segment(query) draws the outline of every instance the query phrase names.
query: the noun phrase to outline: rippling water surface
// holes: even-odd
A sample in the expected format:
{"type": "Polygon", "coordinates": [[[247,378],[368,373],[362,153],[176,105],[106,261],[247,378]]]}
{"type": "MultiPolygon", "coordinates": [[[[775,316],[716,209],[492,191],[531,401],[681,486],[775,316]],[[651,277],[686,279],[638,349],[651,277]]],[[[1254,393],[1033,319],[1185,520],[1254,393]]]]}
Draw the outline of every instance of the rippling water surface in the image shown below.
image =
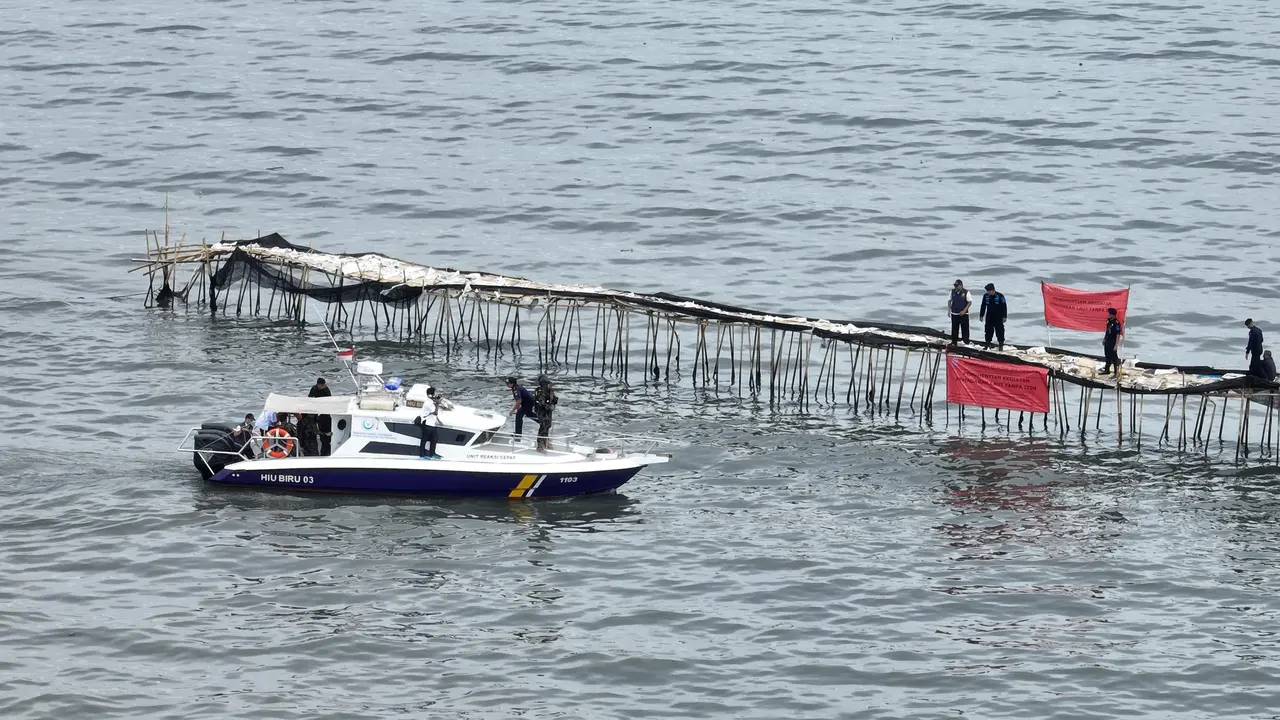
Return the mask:
{"type": "MultiPolygon", "coordinates": [[[[234,416],[272,389],[302,388],[335,369],[317,329],[140,308],[143,279],[128,273],[167,196],[176,234],[210,239],[272,231],[331,250],[376,250],[421,261],[697,296],[791,312],[939,325],[950,281],[997,282],[1011,301],[1011,339],[1041,342],[1037,281],[1134,289],[1128,347],[1146,359],[1239,366],[1245,315],[1273,332],[1280,153],[1280,8],[1259,0],[1202,3],[621,2],[60,2],[0,2],[0,357],[6,430],[0,434],[0,712],[5,718],[725,717],[1277,718],[1278,504],[1274,471],[1019,436],[958,437],[858,422],[843,410],[803,413],[710,394],[563,377],[566,421],[684,437],[691,445],[612,496],[535,503],[329,498],[224,490],[202,485],[172,448],[192,420],[234,416]]],[[[469,404],[499,408],[502,373],[532,370],[530,358],[435,358],[389,344],[360,343],[403,375],[429,378],[469,404]]],[[[1055,343],[1088,349],[1097,339],[1066,334],[1055,343]]]]}

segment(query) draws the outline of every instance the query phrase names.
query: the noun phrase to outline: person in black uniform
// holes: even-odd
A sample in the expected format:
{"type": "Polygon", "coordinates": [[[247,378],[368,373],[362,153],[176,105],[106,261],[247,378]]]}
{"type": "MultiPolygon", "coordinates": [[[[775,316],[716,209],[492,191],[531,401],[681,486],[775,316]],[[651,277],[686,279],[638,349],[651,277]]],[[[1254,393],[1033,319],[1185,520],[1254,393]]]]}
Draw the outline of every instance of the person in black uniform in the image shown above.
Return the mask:
{"type": "Polygon", "coordinates": [[[1004,326],[1007,316],[1007,306],[1005,298],[1002,293],[997,292],[994,283],[987,283],[980,310],[980,319],[984,320],[985,346],[990,349],[993,333],[998,341],[998,349],[1002,350],[1005,339],[1005,331],[1004,326]]]}
{"type": "Polygon", "coordinates": [[[318,423],[316,415],[304,413],[299,415],[297,426],[299,454],[305,456],[315,456],[318,452],[318,423]]]}
{"type": "Polygon", "coordinates": [[[1249,328],[1248,335],[1248,341],[1245,354],[1250,360],[1249,374],[1261,378],[1266,377],[1262,368],[1263,340],[1263,333],[1251,318],[1245,321],[1245,326],[1249,328]]]}
{"type": "MultiPolygon", "coordinates": [[[[332,417],[328,415],[317,415],[316,420],[316,430],[319,440],[319,455],[324,456],[331,455],[332,427],[332,417]]],[[[318,378],[315,385],[309,391],[308,397],[331,397],[332,394],[324,378],[318,378]]]]}
{"type": "Polygon", "coordinates": [[[538,418],[535,408],[534,394],[520,384],[516,377],[507,377],[506,383],[513,396],[513,406],[509,414],[515,415],[515,435],[520,436],[523,431],[523,421],[526,416],[537,422],[538,418]]]}
{"type": "Polygon", "coordinates": [[[540,452],[544,452],[549,449],[549,435],[552,424],[555,406],[558,405],[558,398],[551,384],[549,377],[541,374],[538,379],[538,385],[533,397],[537,411],[537,417],[539,425],[536,449],[540,452]]]}
{"type": "Polygon", "coordinates": [[[968,343],[970,339],[969,320],[968,312],[971,306],[971,301],[962,281],[957,279],[954,284],[948,304],[948,310],[951,320],[951,344],[956,344],[962,335],[964,343],[968,343]]]}
{"type": "Polygon", "coordinates": [[[1119,339],[1123,334],[1123,328],[1117,317],[1117,310],[1113,308],[1107,308],[1108,317],[1103,342],[1104,353],[1106,364],[1101,374],[1111,374],[1118,371],[1121,365],[1121,361],[1118,355],[1117,348],[1119,339]]]}
{"type": "Polygon", "coordinates": [[[1277,370],[1275,362],[1270,351],[1266,349],[1263,353],[1262,363],[1263,377],[1269,381],[1274,382],[1277,376],[1277,370]]]}

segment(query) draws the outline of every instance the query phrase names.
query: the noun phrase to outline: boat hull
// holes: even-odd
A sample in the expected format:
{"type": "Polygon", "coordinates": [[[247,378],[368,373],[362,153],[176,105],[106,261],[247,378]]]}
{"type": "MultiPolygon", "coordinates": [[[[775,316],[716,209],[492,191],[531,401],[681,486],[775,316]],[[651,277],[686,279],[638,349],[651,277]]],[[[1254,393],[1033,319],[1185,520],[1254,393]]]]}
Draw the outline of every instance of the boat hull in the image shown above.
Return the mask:
{"type": "Polygon", "coordinates": [[[605,492],[617,489],[637,474],[646,464],[633,464],[594,468],[558,468],[554,467],[507,469],[476,467],[474,463],[452,463],[420,460],[377,466],[347,467],[310,463],[305,464],[253,461],[230,465],[209,479],[213,483],[243,486],[266,487],[303,491],[518,498],[537,497],[558,497],[605,492]]]}

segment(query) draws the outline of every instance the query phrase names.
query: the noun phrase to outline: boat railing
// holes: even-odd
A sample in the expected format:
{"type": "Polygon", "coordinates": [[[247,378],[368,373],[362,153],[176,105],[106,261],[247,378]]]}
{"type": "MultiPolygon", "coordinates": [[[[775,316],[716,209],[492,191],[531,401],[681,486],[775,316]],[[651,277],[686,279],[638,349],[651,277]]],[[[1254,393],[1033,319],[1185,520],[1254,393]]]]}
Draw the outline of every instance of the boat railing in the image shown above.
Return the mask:
{"type": "Polygon", "coordinates": [[[657,447],[678,445],[680,443],[667,439],[648,436],[620,433],[610,433],[596,438],[595,443],[599,446],[620,450],[628,454],[652,454],[657,447]]]}
{"type": "MultiPolygon", "coordinates": [[[[234,456],[244,459],[246,449],[254,445],[254,451],[249,455],[261,459],[282,459],[286,457],[293,457],[301,455],[301,449],[300,438],[289,434],[283,435],[265,436],[255,432],[251,433],[246,441],[234,450],[220,450],[208,448],[198,448],[194,446],[193,435],[208,428],[195,427],[190,429],[179,442],[177,449],[179,452],[234,456]],[[292,441],[293,446],[287,454],[280,458],[275,458],[265,452],[259,454],[258,450],[266,450],[258,445],[269,440],[274,441],[292,441]]],[[[226,437],[232,433],[223,433],[222,438],[226,437]]]]}
{"type": "Polygon", "coordinates": [[[572,455],[579,454],[574,448],[572,442],[574,435],[553,435],[540,438],[535,433],[529,434],[517,434],[512,432],[496,431],[485,431],[483,442],[477,442],[472,447],[484,446],[509,448],[513,450],[536,449],[538,439],[545,440],[544,445],[548,454],[572,455]]]}
{"type": "MultiPolygon", "coordinates": [[[[585,437],[580,433],[550,436],[544,439],[547,454],[573,455],[592,454],[599,450],[612,450],[621,454],[650,454],[660,446],[672,446],[680,443],[662,438],[621,433],[610,433],[598,436],[585,437]]],[[[483,441],[478,441],[474,447],[482,446],[509,448],[513,450],[536,449],[537,434],[527,434],[519,435],[510,432],[496,431],[490,433],[486,431],[483,441]]]]}

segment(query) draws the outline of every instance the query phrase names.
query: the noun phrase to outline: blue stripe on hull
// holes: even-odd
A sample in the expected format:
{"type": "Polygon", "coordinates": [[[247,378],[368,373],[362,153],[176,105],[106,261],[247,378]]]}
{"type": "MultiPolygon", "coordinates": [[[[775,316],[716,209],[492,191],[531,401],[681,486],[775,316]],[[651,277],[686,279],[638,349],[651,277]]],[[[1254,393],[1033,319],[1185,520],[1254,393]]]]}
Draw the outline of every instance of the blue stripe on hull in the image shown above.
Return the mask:
{"type": "MultiPolygon", "coordinates": [[[[209,480],[213,483],[307,491],[438,495],[479,497],[510,497],[527,474],[396,469],[317,468],[269,472],[224,469],[209,480]]],[[[544,497],[586,494],[614,490],[629,481],[642,467],[586,473],[546,473],[542,481],[521,494],[525,497],[544,497]]]]}

